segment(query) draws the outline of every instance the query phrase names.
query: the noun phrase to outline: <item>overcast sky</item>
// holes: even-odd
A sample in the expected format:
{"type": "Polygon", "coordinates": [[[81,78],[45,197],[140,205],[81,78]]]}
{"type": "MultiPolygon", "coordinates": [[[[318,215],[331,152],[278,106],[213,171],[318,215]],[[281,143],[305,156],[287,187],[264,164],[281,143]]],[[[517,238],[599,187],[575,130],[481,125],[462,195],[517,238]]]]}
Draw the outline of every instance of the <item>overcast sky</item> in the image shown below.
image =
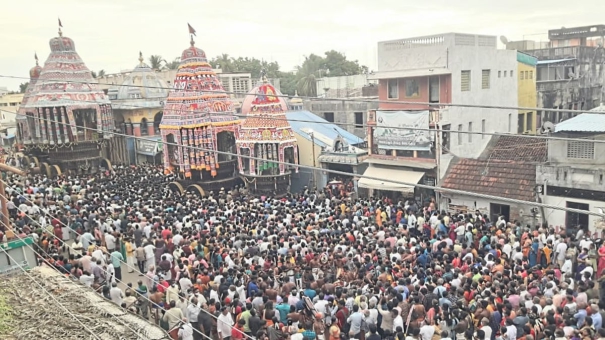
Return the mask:
{"type": "MultiPolygon", "coordinates": [[[[411,1],[381,0],[366,1],[356,0],[253,1],[233,0],[208,1],[204,0],[42,0],[6,1],[0,14],[0,75],[28,77],[28,71],[34,64],[33,56],[36,51],[42,65],[50,51],[47,41],[57,35],[57,17],[61,18],[64,34],[75,41],[76,50],[90,69],[96,71],[104,69],[108,74],[131,68],[137,64],[138,52],[142,51],[146,59],[152,54],[158,54],[169,60],[175,59],[188,45],[187,22],[197,30],[196,46],[203,48],[209,57],[225,53],[235,57],[246,56],[278,62],[283,70],[290,70],[301,63],[304,55],[312,53],[321,54],[327,50],[334,49],[346,54],[349,59],[358,60],[372,69],[376,67],[376,47],[378,41],[450,32],[504,35],[510,40],[533,39],[545,41],[548,29],[605,23],[605,19],[597,9],[603,4],[597,0],[584,0],[581,6],[557,6],[558,1],[535,0],[531,1],[512,0],[502,1],[466,0],[455,3],[443,0],[417,1],[418,5],[410,5],[411,1]]],[[[0,85],[16,90],[19,84],[26,80],[0,78],[0,85]]]]}

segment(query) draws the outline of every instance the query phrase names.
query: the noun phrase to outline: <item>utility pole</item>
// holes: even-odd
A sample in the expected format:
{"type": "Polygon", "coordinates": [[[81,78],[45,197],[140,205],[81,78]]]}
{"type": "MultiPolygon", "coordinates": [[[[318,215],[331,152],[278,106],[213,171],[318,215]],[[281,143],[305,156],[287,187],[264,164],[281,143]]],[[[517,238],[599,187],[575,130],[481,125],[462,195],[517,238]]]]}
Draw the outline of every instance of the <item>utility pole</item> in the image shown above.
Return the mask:
{"type": "MultiPolygon", "coordinates": [[[[4,179],[0,179],[0,200],[2,216],[2,222],[8,229],[12,229],[12,226],[10,225],[8,209],[7,204],[7,198],[5,188],[5,184],[4,179]]],[[[21,176],[25,176],[28,174],[22,170],[8,165],[0,162],[0,171],[13,173],[21,176]]]]}
{"type": "Polygon", "coordinates": [[[315,142],[314,133],[312,130],[309,134],[311,138],[312,144],[312,150],[313,166],[314,168],[312,172],[312,175],[313,187],[315,191],[317,189],[316,184],[316,166],[315,147],[315,142]]]}

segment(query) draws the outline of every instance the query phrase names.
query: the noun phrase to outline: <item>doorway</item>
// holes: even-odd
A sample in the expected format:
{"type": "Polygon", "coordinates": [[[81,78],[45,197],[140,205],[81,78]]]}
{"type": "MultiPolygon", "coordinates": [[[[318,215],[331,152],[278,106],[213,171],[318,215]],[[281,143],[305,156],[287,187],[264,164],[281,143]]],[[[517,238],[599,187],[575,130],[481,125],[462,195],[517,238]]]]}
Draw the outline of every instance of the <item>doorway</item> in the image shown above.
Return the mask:
{"type": "Polygon", "coordinates": [[[510,221],[510,206],[508,205],[499,204],[491,203],[490,206],[490,220],[493,221],[497,221],[499,216],[504,216],[504,217],[506,221],[510,221]]]}
{"type": "MultiPolygon", "coordinates": [[[[571,229],[579,227],[578,229],[583,229],[588,227],[589,221],[589,216],[586,214],[577,213],[573,212],[566,212],[566,228],[571,229]]],[[[588,204],[566,201],[566,207],[581,210],[589,210],[589,206],[588,204]]]]}
{"type": "Polygon", "coordinates": [[[440,101],[440,81],[439,76],[433,76],[429,77],[429,102],[432,103],[439,103],[440,101]]]}

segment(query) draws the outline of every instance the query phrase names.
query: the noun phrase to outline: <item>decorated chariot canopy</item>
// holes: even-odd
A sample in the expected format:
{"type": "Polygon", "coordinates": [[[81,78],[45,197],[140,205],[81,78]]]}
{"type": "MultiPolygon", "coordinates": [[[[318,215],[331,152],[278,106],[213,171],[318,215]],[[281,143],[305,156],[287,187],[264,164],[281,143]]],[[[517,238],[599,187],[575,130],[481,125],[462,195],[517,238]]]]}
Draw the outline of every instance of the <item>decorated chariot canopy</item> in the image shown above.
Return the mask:
{"type": "Polygon", "coordinates": [[[35,66],[30,69],[29,73],[30,77],[29,82],[24,94],[16,119],[19,120],[26,120],[26,112],[25,108],[28,104],[30,98],[33,92],[33,90],[40,75],[42,68],[39,64],[37,53],[36,52],[34,56],[35,62],[35,66]]]}
{"type": "Polygon", "coordinates": [[[224,89],[220,80],[208,62],[206,54],[202,49],[195,47],[195,42],[193,38],[195,31],[189,25],[191,36],[190,47],[185,49],[182,53],[178,70],[164,107],[164,113],[161,128],[171,129],[204,127],[209,125],[216,126],[239,124],[233,104],[224,89]]]}
{"type": "Polygon", "coordinates": [[[49,43],[51,52],[41,69],[34,67],[30,72],[30,77],[37,76],[37,81],[30,83],[30,91],[26,100],[22,105],[23,110],[33,122],[24,125],[23,136],[27,135],[30,141],[59,145],[79,140],[76,123],[76,111],[85,111],[90,118],[91,123],[90,127],[96,130],[96,134],[102,134],[104,138],[109,138],[114,129],[114,123],[110,100],[103,91],[98,88],[97,82],[76,51],[74,41],[62,35],[62,25],[59,19],[59,32],[58,37],[52,38],[49,43]]]}
{"type": "Polygon", "coordinates": [[[253,143],[257,142],[278,143],[287,143],[296,141],[294,134],[287,120],[285,113],[287,109],[287,105],[282,95],[273,85],[269,83],[263,74],[260,84],[248,93],[246,100],[251,97],[249,110],[246,114],[246,117],[241,126],[237,138],[237,143],[253,143]]]}

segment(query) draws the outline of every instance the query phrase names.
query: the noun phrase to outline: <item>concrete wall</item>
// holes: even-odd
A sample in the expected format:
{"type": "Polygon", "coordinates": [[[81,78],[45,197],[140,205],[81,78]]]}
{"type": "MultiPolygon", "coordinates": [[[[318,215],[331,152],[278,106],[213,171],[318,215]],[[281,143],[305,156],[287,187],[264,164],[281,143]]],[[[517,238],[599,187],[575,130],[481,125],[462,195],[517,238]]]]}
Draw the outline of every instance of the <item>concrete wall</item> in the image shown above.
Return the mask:
{"type": "Polygon", "coordinates": [[[368,80],[368,76],[365,74],[361,74],[357,75],[332,77],[323,77],[316,80],[316,88],[318,96],[326,95],[330,98],[351,97],[355,97],[362,96],[362,88],[371,83],[376,84],[377,80],[368,80]],[[325,88],[329,89],[326,94],[325,88]]]}
{"type": "Polygon", "coordinates": [[[325,118],[325,112],[334,112],[334,123],[351,133],[352,133],[361,138],[365,138],[366,134],[366,129],[362,126],[356,127],[355,112],[362,112],[362,125],[367,124],[367,111],[377,109],[379,104],[375,101],[371,101],[376,98],[362,98],[359,100],[365,100],[359,102],[349,101],[327,100],[304,100],[303,104],[303,108],[315,114],[320,117],[325,118]]]}
{"type": "MultiPolygon", "coordinates": [[[[594,159],[571,159],[567,158],[567,148],[570,141],[550,139],[548,142],[548,160],[550,163],[574,165],[587,165],[591,166],[596,165],[605,166],[605,143],[595,143],[594,148],[594,159]]],[[[576,134],[558,133],[553,136],[561,138],[584,138],[588,136],[581,134],[576,134]]],[[[594,137],[594,139],[602,141],[605,140],[605,134],[594,137]]]]}
{"type": "MultiPolygon", "coordinates": [[[[509,221],[520,221],[523,225],[528,224],[532,225],[536,223],[531,215],[529,215],[529,207],[522,207],[503,201],[491,200],[475,197],[463,195],[459,195],[444,193],[443,197],[448,197],[451,201],[447,208],[454,213],[456,209],[452,206],[466,206],[469,210],[473,212],[477,210],[491,218],[490,215],[490,203],[505,205],[510,205],[510,214],[509,221]]],[[[537,219],[537,223],[541,223],[541,220],[537,219]]]]}
{"type": "MultiPolygon", "coordinates": [[[[530,107],[535,108],[537,104],[536,81],[537,74],[536,73],[536,67],[518,61],[518,70],[517,74],[518,88],[518,106],[523,107],[530,107]]],[[[537,117],[537,110],[524,111],[518,111],[518,115],[523,116],[523,125],[518,126],[518,130],[522,133],[529,131],[530,134],[535,134],[536,130],[542,123],[538,124],[537,117]],[[528,116],[529,118],[529,125],[528,122],[528,116]]],[[[518,117],[520,123],[522,117],[518,117]]]]}
{"type": "MultiPolygon", "coordinates": [[[[572,198],[568,198],[542,195],[542,200],[544,204],[554,205],[564,207],[569,202],[588,204],[589,208],[588,210],[595,212],[597,207],[603,207],[604,203],[602,202],[572,198]]],[[[547,221],[550,226],[557,230],[565,229],[567,212],[562,210],[558,210],[545,208],[545,216],[547,221]]],[[[589,231],[593,233],[596,232],[595,225],[600,219],[599,216],[589,215],[589,231]]]]}
{"type": "MultiPolygon", "coordinates": [[[[450,50],[450,69],[452,73],[452,103],[461,104],[516,107],[518,103],[517,82],[517,64],[516,51],[481,48],[457,47],[450,50]],[[461,91],[461,74],[463,70],[471,70],[471,91],[461,91]],[[482,89],[482,70],[490,70],[490,89],[482,89]],[[498,79],[498,71],[502,72],[498,79]],[[503,77],[505,71],[507,76],[503,77]]],[[[457,130],[460,124],[463,131],[469,131],[469,123],[472,123],[472,130],[477,133],[482,131],[483,120],[485,120],[485,132],[516,133],[517,129],[517,110],[510,110],[479,108],[450,107],[441,119],[441,124],[451,124],[451,130],[457,130]]],[[[485,148],[490,140],[489,136],[473,135],[471,141],[468,134],[462,134],[461,143],[458,143],[458,134],[451,134],[450,150],[455,156],[475,158],[479,156],[485,148]]]]}

